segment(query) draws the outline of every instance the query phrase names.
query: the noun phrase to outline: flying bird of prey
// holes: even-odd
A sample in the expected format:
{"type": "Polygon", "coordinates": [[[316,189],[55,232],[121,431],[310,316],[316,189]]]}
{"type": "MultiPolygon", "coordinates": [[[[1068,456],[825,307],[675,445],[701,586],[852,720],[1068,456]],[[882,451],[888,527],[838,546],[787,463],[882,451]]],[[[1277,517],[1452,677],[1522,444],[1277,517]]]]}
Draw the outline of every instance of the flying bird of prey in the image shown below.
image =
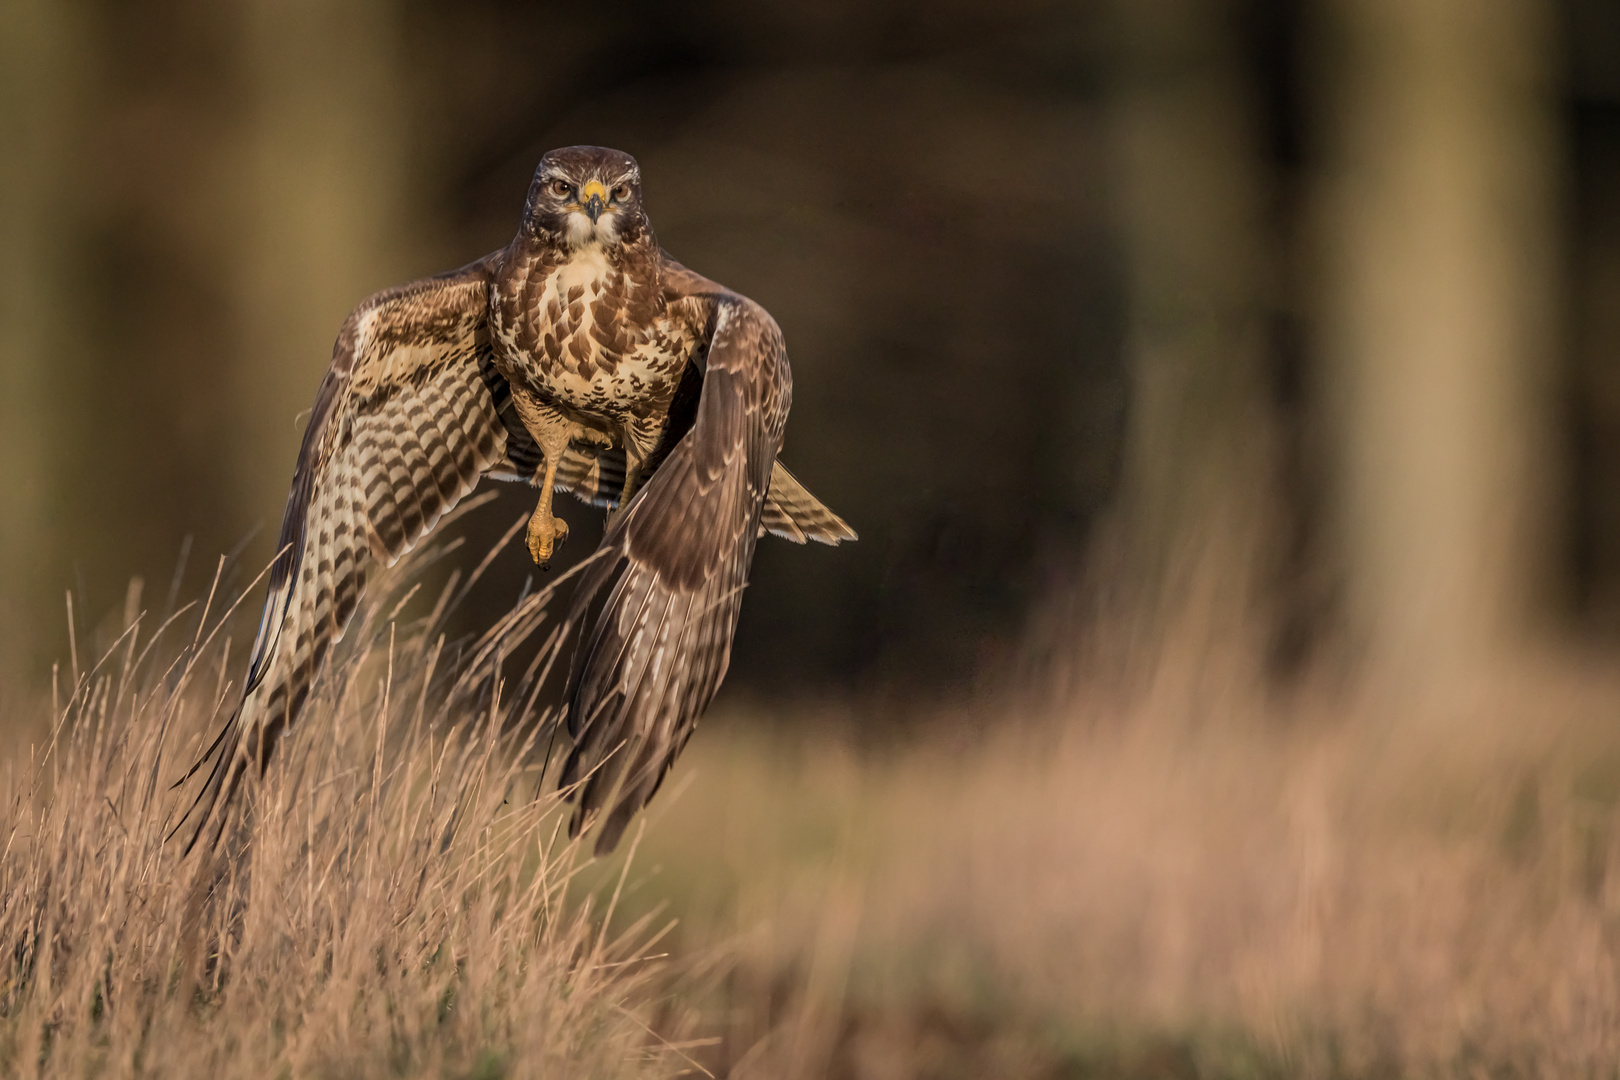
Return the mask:
{"type": "Polygon", "coordinates": [[[533,177],[517,234],[505,248],[453,272],[382,292],[359,305],[342,326],[302,442],[241,704],[193,773],[217,753],[208,778],[187,816],[199,815],[187,852],[213,821],[217,845],[231,798],[248,768],[264,769],[353,615],[373,564],[393,565],[484,477],[532,482],[540,491],[526,536],[531,557],[544,568],[568,533],[551,508],[555,490],[610,510],[601,548],[577,588],[568,622],[580,629],[565,699],[572,746],[558,783],[579,801],[570,825],[575,834],[606,811],[595,849],[611,850],[633,814],[650,799],[723,680],[757,537],[763,533],[833,544],[856,537],[847,524],[816,500],[777,460],[791,403],[791,377],[781,331],[762,306],[685,268],[661,251],[643,207],[640,167],[622,151],[580,145],[547,152],[533,177]]]}

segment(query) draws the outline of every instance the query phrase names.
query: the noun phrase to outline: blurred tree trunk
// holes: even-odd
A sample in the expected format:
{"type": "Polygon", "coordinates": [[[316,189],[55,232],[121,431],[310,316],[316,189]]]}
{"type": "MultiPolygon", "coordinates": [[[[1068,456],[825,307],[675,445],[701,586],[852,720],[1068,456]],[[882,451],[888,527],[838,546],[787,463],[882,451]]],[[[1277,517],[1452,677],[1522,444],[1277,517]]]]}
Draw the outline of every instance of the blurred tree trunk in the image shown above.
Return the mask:
{"type": "Polygon", "coordinates": [[[1319,201],[1323,270],[1318,330],[1325,363],[1323,390],[1337,444],[1338,513],[1351,626],[1373,662],[1428,674],[1491,663],[1533,623],[1548,583],[1549,537],[1560,483],[1549,454],[1551,374],[1559,354],[1555,330],[1557,148],[1554,125],[1552,10],[1533,0],[1331,0],[1322,41],[1328,74],[1330,134],[1319,201]]]}
{"type": "Polygon", "coordinates": [[[404,90],[400,76],[399,16],[395,0],[246,0],[241,9],[242,57],[249,93],[246,141],[240,156],[241,226],[234,252],[240,337],[237,406],[241,411],[234,465],[244,519],[262,526],[250,553],[258,559],[270,558],[304,423],[342,320],[358,301],[404,276],[412,223],[407,220],[404,90]]]}
{"type": "MultiPolygon", "coordinates": [[[[0,237],[0,675],[16,676],[42,657],[40,618],[44,607],[53,505],[52,437],[59,435],[51,420],[67,412],[57,404],[62,383],[52,375],[60,371],[71,325],[63,256],[75,231],[63,192],[69,180],[69,135],[83,57],[73,55],[74,12],[53,0],[0,0],[0,237]]],[[[52,641],[60,621],[50,623],[52,641]]]]}
{"type": "Polygon", "coordinates": [[[1256,129],[1257,111],[1230,0],[1172,3],[1117,0],[1112,10],[1118,37],[1113,112],[1116,207],[1124,249],[1127,302],[1125,348],[1131,387],[1120,505],[1111,554],[1106,543],[1097,560],[1120,618],[1108,619],[1106,632],[1126,661],[1160,662],[1166,641],[1201,655],[1217,649],[1249,666],[1261,659],[1266,622],[1260,614],[1265,554],[1269,546],[1273,466],[1265,372],[1269,302],[1275,273],[1276,233],[1264,215],[1268,176],[1256,129]]]}

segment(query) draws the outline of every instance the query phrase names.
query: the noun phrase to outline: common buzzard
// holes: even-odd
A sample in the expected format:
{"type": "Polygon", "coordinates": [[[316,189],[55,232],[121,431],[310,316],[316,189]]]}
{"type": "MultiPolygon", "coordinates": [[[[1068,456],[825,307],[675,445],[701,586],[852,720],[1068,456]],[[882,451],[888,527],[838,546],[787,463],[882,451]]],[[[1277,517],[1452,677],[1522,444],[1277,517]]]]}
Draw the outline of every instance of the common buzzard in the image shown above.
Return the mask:
{"type": "Polygon", "coordinates": [[[568,729],[574,740],[558,783],[579,801],[570,824],[575,835],[609,806],[595,850],[611,850],[631,816],[650,799],[723,679],[756,540],[763,532],[835,545],[856,535],[776,461],[791,400],[791,378],[781,331],[762,306],[681,266],[659,248],[642,205],[639,166],[624,152],[581,146],[549,151],[534,174],[518,232],[505,248],[456,271],[379,293],[363,302],[342,325],[303,439],[241,704],[193,773],[217,753],[209,777],[186,817],[199,816],[187,852],[214,821],[211,844],[217,844],[231,798],[249,766],[263,770],[355,611],[373,562],[391,566],[484,477],[530,482],[541,491],[527,534],[530,555],[544,567],[568,531],[552,512],[553,491],[564,490],[610,511],[602,546],[577,588],[568,619],[580,629],[566,696],[568,729]]]}

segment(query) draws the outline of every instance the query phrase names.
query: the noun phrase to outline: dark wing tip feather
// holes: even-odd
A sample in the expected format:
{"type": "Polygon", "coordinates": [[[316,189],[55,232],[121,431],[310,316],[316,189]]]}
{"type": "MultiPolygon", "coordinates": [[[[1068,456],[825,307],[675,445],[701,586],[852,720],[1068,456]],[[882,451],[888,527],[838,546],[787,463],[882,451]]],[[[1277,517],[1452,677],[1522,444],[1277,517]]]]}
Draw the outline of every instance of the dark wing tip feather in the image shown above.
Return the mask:
{"type": "Polygon", "coordinates": [[[212,743],[174,787],[179,787],[213,757],[214,763],[203,786],[185,813],[165,837],[165,842],[170,842],[195,815],[196,825],[182,851],[182,858],[190,855],[213,820],[213,833],[206,848],[210,853],[215,849],[224,830],[229,803],[241,781],[245,767],[237,767],[237,753],[241,737],[240,712],[239,708],[230,718],[212,743]]]}

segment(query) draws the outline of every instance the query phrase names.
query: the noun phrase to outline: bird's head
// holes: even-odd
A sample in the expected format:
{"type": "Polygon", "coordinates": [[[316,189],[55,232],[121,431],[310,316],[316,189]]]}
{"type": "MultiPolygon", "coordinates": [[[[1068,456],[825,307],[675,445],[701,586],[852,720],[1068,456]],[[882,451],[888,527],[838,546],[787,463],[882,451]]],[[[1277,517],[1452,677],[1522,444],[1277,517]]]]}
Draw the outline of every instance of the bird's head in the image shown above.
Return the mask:
{"type": "Polygon", "coordinates": [[[538,236],[574,250],[596,244],[610,249],[635,239],[646,229],[646,219],[642,209],[640,173],[635,159],[621,151],[591,146],[571,146],[550,151],[542,157],[530,188],[525,209],[525,225],[538,236]]]}

